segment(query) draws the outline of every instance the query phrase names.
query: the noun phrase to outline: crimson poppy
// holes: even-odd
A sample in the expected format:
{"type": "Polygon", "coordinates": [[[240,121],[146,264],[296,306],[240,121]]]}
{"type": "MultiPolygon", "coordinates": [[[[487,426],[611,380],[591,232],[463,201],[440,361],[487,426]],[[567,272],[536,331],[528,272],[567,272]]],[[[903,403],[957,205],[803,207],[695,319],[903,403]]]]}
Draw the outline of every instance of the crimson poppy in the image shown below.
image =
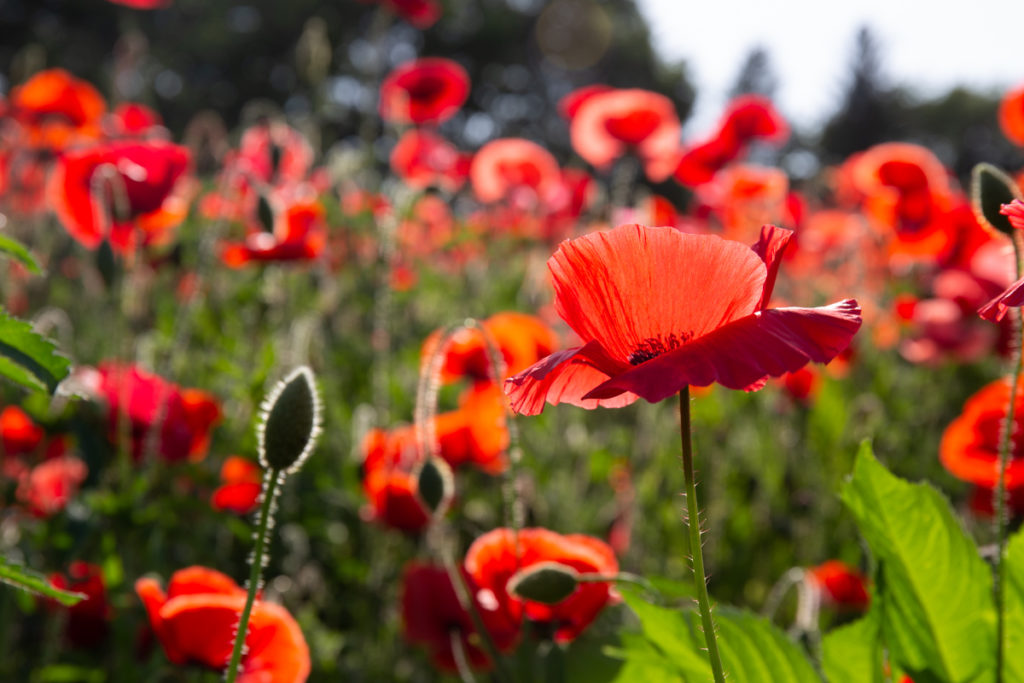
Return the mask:
{"type": "MultiPolygon", "coordinates": [[[[180,570],[171,577],[166,594],[155,579],[143,578],[136,581],[135,588],[147,612],[151,625],[169,660],[178,665],[197,663],[213,669],[224,669],[230,657],[240,615],[246,600],[246,594],[230,577],[211,569],[196,566],[180,570]]],[[[301,630],[285,607],[258,599],[253,605],[238,679],[239,683],[300,683],[308,678],[311,667],[309,650],[301,630]]]]}
{"type": "MultiPolygon", "coordinates": [[[[493,664],[478,643],[479,635],[469,613],[463,607],[455,591],[448,573],[444,568],[422,563],[411,563],[404,570],[402,584],[401,604],[403,631],[408,641],[426,646],[436,666],[445,671],[456,671],[456,659],[453,650],[453,637],[457,637],[468,663],[475,668],[488,668],[493,664]]],[[[519,638],[519,621],[487,590],[475,590],[463,569],[463,577],[469,584],[476,609],[492,641],[501,653],[512,650],[519,638]]]]}
{"type": "Polygon", "coordinates": [[[576,89],[560,99],[558,103],[558,112],[566,119],[572,120],[578,112],[583,103],[592,96],[612,91],[615,88],[602,84],[593,84],[576,89]]]}
{"type": "MultiPolygon", "coordinates": [[[[959,479],[990,488],[996,487],[998,481],[1000,436],[1010,398],[1010,384],[1008,379],[1003,378],[986,385],[967,400],[960,415],[949,424],[943,434],[939,450],[940,460],[947,470],[959,479]]],[[[1011,443],[1011,456],[1005,472],[1005,484],[1008,489],[1024,486],[1024,400],[1024,387],[1015,396],[1015,422],[1011,443]]]]}
{"type": "Polygon", "coordinates": [[[469,172],[470,160],[469,156],[461,153],[452,145],[440,136],[427,130],[413,129],[404,132],[393,149],[390,158],[391,169],[410,187],[422,189],[435,185],[449,192],[455,192],[464,184],[469,172]]]}
{"type": "Polygon", "coordinates": [[[293,202],[275,213],[273,233],[261,230],[249,232],[244,242],[226,242],[221,245],[220,255],[223,262],[231,268],[240,268],[253,262],[311,261],[320,256],[326,244],[327,234],[324,209],[318,202],[293,202]]]}
{"type": "Polygon", "coordinates": [[[0,413],[0,444],[2,444],[4,456],[16,456],[34,451],[46,435],[42,428],[35,424],[29,416],[20,408],[16,406],[7,406],[0,413]]]}
{"type": "Polygon", "coordinates": [[[648,178],[658,183],[670,175],[678,162],[681,127],[672,101],[662,94],[640,89],[614,89],[606,92],[591,94],[581,102],[570,124],[571,141],[574,149],[580,156],[593,166],[604,169],[628,151],[634,152],[642,161],[648,178]]]}
{"type": "Polygon", "coordinates": [[[806,366],[796,371],[787,373],[780,378],[780,383],[785,391],[794,401],[804,404],[812,403],[822,384],[822,375],[815,369],[810,366],[806,366]]]}
{"type": "Polygon", "coordinates": [[[164,8],[170,5],[173,0],[107,0],[109,2],[134,9],[147,10],[164,8]]]}
{"type": "Polygon", "coordinates": [[[211,501],[212,507],[217,510],[227,510],[243,515],[251,513],[258,507],[260,494],[262,489],[262,472],[259,466],[251,460],[238,456],[229,456],[224,462],[220,471],[221,486],[214,491],[211,501]]]}
{"type": "Polygon", "coordinates": [[[128,253],[140,244],[161,243],[169,237],[170,231],[187,215],[187,202],[180,195],[180,183],[186,176],[190,163],[190,154],[186,148],[170,143],[151,141],[147,142],[117,142],[65,154],[58,161],[48,183],[47,192],[56,214],[65,228],[75,239],[88,248],[95,249],[107,238],[115,250],[128,253]]]}
{"type": "Polygon", "coordinates": [[[861,324],[860,307],[852,298],[820,308],[767,308],[783,253],[792,232],[766,225],[753,248],[715,236],[685,234],[671,228],[624,225],[609,231],[594,233],[563,243],[548,262],[555,288],[555,307],[585,345],[555,353],[504,383],[515,412],[537,415],[547,403],[566,402],[585,407],[621,407],[641,397],[655,403],[690,385],[703,387],[715,382],[734,389],[760,389],[768,377],[795,371],[811,361],[827,363],[846,347],[861,324]]]}
{"type": "Polygon", "coordinates": [[[674,177],[680,184],[690,187],[696,187],[711,180],[718,171],[740,155],[742,150],[733,139],[717,137],[687,148],[681,155],[678,163],[674,171],[674,177]]]}
{"type": "Polygon", "coordinates": [[[534,198],[532,203],[539,203],[560,177],[558,163],[550,153],[538,144],[522,138],[504,138],[489,142],[474,155],[470,170],[470,177],[476,197],[485,203],[506,199],[518,192],[530,192],[534,198]]]}
{"type": "Polygon", "coordinates": [[[826,603],[843,610],[863,611],[867,609],[870,602],[870,596],[867,589],[867,579],[862,573],[838,560],[829,560],[820,565],[806,570],[805,577],[809,582],[820,594],[826,603]]]}
{"type": "Polygon", "coordinates": [[[94,368],[78,369],[76,378],[83,391],[106,403],[108,431],[111,440],[116,443],[119,437],[119,421],[126,419],[133,457],[137,459],[142,456],[152,430],[159,429],[158,438],[153,443],[159,455],[169,461],[189,460],[195,462],[205,457],[212,428],[220,419],[221,413],[217,400],[207,392],[196,389],[186,389],[133,365],[105,362],[94,368]]]}
{"type": "Polygon", "coordinates": [[[108,124],[110,134],[116,137],[141,137],[163,130],[162,117],[154,110],[142,104],[133,102],[125,102],[117,106],[111,114],[108,124]]]}
{"type": "Polygon", "coordinates": [[[70,564],[67,574],[55,573],[50,575],[49,580],[50,584],[57,589],[84,594],[84,599],[69,607],[64,607],[52,600],[46,600],[47,607],[54,610],[66,610],[67,618],[65,629],[65,636],[72,645],[82,648],[96,648],[109,634],[112,610],[108,601],[102,568],[96,565],[80,561],[75,561],[70,564]]]}
{"type": "MultiPolygon", "coordinates": [[[[554,351],[557,341],[555,334],[543,321],[532,315],[515,312],[499,312],[480,323],[484,331],[473,328],[462,328],[449,338],[444,351],[445,356],[441,369],[441,382],[449,383],[464,377],[476,380],[489,380],[492,376],[485,332],[500,353],[505,364],[506,377],[520,372],[554,351]]],[[[441,330],[433,332],[425,341],[421,351],[421,359],[425,364],[433,354],[441,337],[441,330]]]]}
{"type": "Polygon", "coordinates": [[[442,8],[438,0],[377,0],[381,6],[386,7],[418,29],[427,29],[437,22],[442,13],[442,8]]]}
{"type": "Polygon", "coordinates": [[[418,495],[417,480],[413,473],[420,461],[415,439],[416,435],[411,426],[387,431],[373,428],[364,437],[361,448],[364,458],[362,463],[364,492],[368,501],[367,516],[391,527],[410,533],[419,533],[430,523],[430,514],[418,495]]]}
{"type": "Polygon", "coordinates": [[[1024,146],[1024,86],[1009,91],[1001,101],[998,112],[999,125],[1006,138],[1017,145],[1024,146]]]}
{"type": "Polygon", "coordinates": [[[457,62],[443,58],[421,58],[404,64],[393,70],[381,84],[379,111],[382,118],[393,123],[402,124],[423,124],[440,123],[452,117],[468,98],[470,84],[468,74],[457,62]]]}
{"type": "Polygon", "coordinates": [[[88,474],[88,468],[82,460],[69,455],[62,455],[42,462],[34,466],[20,481],[16,493],[17,497],[34,516],[42,518],[51,516],[63,510],[71,499],[76,495],[80,486],[85,480],[88,474]]]}
{"type": "Polygon", "coordinates": [[[570,596],[554,605],[519,599],[511,594],[507,588],[510,581],[519,571],[541,563],[558,563],[583,574],[612,577],[618,573],[618,564],[612,548],[599,539],[581,534],[563,535],[541,528],[528,528],[517,531],[500,527],[483,535],[473,542],[466,554],[464,568],[477,589],[489,591],[500,605],[518,619],[524,617],[552,628],[552,637],[561,644],[575,639],[597,616],[605,605],[619,599],[609,582],[581,582],[570,596]]]}
{"type": "Polygon", "coordinates": [[[506,419],[506,400],[500,388],[489,382],[477,382],[460,397],[458,410],[436,415],[434,429],[438,442],[439,454],[453,469],[465,464],[471,464],[490,474],[499,474],[507,468],[506,450],[510,441],[506,419]]]}
{"type": "Polygon", "coordinates": [[[101,133],[101,119],[106,109],[106,103],[98,91],[89,83],[75,77],[65,70],[56,68],[38,72],[27,81],[11,90],[9,101],[11,119],[21,124],[26,133],[24,141],[29,146],[60,150],[74,143],[98,138],[101,133]]]}

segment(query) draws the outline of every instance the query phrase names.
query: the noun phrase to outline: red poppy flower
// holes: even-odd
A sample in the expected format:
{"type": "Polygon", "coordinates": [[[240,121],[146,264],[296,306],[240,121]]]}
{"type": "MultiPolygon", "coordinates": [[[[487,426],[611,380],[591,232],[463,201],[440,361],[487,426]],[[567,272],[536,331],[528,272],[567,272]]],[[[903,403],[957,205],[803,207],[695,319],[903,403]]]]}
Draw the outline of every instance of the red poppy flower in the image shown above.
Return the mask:
{"type": "Polygon", "coordinates": [[[259,499],[262,488],[262,471],[258,465],[249,459],[238,456],[229,456],[221,467],[220,478],[223,484],[215,490],[211,502],[214,509],[219,510],[226,510],[244,515],[253,511],[259,506],[259,499]]]}
{"type": "Polygon", "coordinates": [[[230,267],[239,268],[253,262],[311,261],[316,259],[324,250],[327,234],[324,208],[314,201],[290,204],[275,214],[273,232],[257,231],[250,232],[243,243],[226,242],[221,245],[221,260],[230,267]]]}
{"type": "Polygon", "coordinates": [[[452,145],[438,135],[427,130],[411,129],[402,134],[391,153],[390,162],[392,170],[407,184],[411,187],[422,189],[435,185],[448,192],[456,192],[464,183],[469,173],[470,157],[461,153],[452,145]]]}
{"type": "Polygon", "coordinates": [[[169,237],[169,231],[187,215],[187,202],[175,193],[190,164],[190,154],[186,148],[168,143],[152,142],[119,142],[65,154],[60,158],[51,175],[47,190],[55,212],[71,236],[90,249],[96,248],[107,237],[114,250],[128,252],[140,244],[159,243],[169,237]]]}
{"type": "Polygon", "coordinates": [[[603,169],[628,151],[633,151],[643,161],[647,177],[656,182],[662,181],[670,175],[678,162],[681,127],[672,101],[660,94],[640,89],[615,90],[593,94],[585,98],[578,108],[570,124],[571,139],[574,150],[590,164],[603,169]]]}
{"type": "Polygon", "coordinates": [[[435,420],[435,430],[438,441],[439,454],[453,469],[465,464],[471,464],[488,473],[496,475],[506,471],[508,463],[505,456],[509,441],[506,413],[507,407],[505,396],[499,387],[488,382],[479,382],[469,388],[460,399],[458,410],[438,415],[435,420]]]}
{"type": "Polygon", "coordinates": [[[818,566],[806,570],[805,577],[820,593],[826,603],[841,609],[860,611],[866,610],[870,602],[870,596],[867,590],[867,578],[858,571],[837,560],[830,560],[818,566]]]}
{"type": "Polygon", "coordinates": [[[364,456],[363,465],[363,488],[368,500],[367,516],[394,528],[411,533],[417,533],[426,528],[430,520],[430,514],[419,497],[416,477],[412,474],[420,461],[416,445],[416,437],[412,427],[386,431],[374,428],[365,435],[361,449],[364,456]]]}
{"type": "Polygon", "coordinates": [[[52,600],[46,600],[47,607],[54,610],[66,610],[67,614],[65,633],[67,640],[76,647],[85,648],[97,648],[108,635],[112,610],[108,601],[101,567],[81,561],[74,561],[69,567],[67,575],[56,573],[50,575],[48,582],[57,589],[85,594],[86,598],[72,606],[64,607],[52,600]]]}
{"type": "MultiPolygon", "coordinates": [[[[191,567],[174,573],[165,594],[156,580],[147,577],[136,581],[135,588],[148,614],[151,625],[169,660],[176,664],[197,663],[215,669],[224,669],[229,660],[240,615],[246,600],[246,593],[224,574],[204,567],[191,567]]],[[[280,605],[257,600],[252,609],[238,681],[242,683],[300,683],[308,678],[311,667],[309,650],[300,628],[288,611],[280,605]]]]}
{"type": "Polygon", "coordinates": [[[714,137],[707,141],[688,148],[682,153],[674,173],[674,177],[680,184],[690,187],[696,187],[713,179],[716,173],[741,154],[741,150],[733,139],[714,137]]]}
{"type": "Polygon", "coordinates": [[[594,620],[607,603],[618,599],[609,582],[580,583],[574,593],[559,603],[551,605],[517,599],[508,592],[508,583],[519,571],[536,564],[550,562],[566,565],[580,573],[612,576],[618,573],[618,564],[611,547],[597,538],[577,534],[564,536],[542,528],[526,528],[516,533],[513,529],[500,528],[491,531],[476,539],[467,552],[464,562],[465,570],[479,591],[489,591],[500,605],[517,619],[524,617],[550,626],[555,640],[562,643],[572,641],[594,620]]]}
{"type": "MultiPolygon", "coordinates": [[[[506,377],[520,372],[554,351],[557,345],[556,335],[545,323],[535,316],[516,312],[500,312],[483,321],[481,325],[501,354],[506,366],[505,373],[506,377]]],[[[441,371],[441,382],[450,383],[464,377],[481,381],[488,380],[492,377],[487,347],[484,333],[477,329],[467,328],[460,330],[448,339],[441,371]]],[[[441,337],[441,330],[431,334],[425,341],[421,351],[422,362],[426,363],[434,352],[441,337]]]]}
{"type": "Polygon", "coordinates": [[[513,198],[517,193],[528,192],[532,197],[531,206],[540,203],[560,179],[560,170],[557,162],[549,152],[539,145],[523,138],[505,138],[492,141],[483,146],[474,157],[469,171],[474,193],[481,202],[493,202],[513,198]]]}
{"type": "Polygon", "coordinates": [[[159,428],[159,437],[154,444],[160,456],[169,461],[187,460],[196,461],[204,458],[209,444],[211,429],[221,418],[221,411],[215,398],[206,392],[195,389],[184,389],[162,378],[144,371],[137,366],[106,362],[95,368],[80,368],[77,377],[84,390],[106,403],[109,438],[116,443],[119,436],[118,426],[123,414],[127,420],[133,458],[141,458],[153,429],[159,428]]]}
{"type": "Polygon", "coordinates": [[[133,102],[126,102],[117,106],[112,113],[108,125],[110,134],[115,137],[130,137],[143,136],[163,129],[163,122],[161,116],[154,110],[142,104],[133,102]]]}
{"type": "Polygon", "coordinates": [[[34,451],[43,439],[45,434],[42,428],[36,425],[22,409],[16,406],[7,406],[0,413],[0,444],[2,444],[4,456],[16,456],[34,451]]]}
{"type": "Polygon", "coordinates": [[[998,113],[999,124],[1002,131],[1008,140],[1020,146],[1024,146],[1024,86],[1008,91],[1001,102],[998,113]]]}
{"type": "Polygon", "coordinates": [[[29,146],[60,150],[75,142],[98,138],[101,132],[100,121],[107,107],[101,95],[91,84],[75,77],[63,69],[48,69],[36,74],[23,84],[12,89],[9,100],[11,118],[23,126],[27,134],[25,141],[29,146]]]}
{"type": "Polygon", "coordinates": [[[811,404],[820,389],[822,382],[822,376],[818,371],[810,366],[805,367],[793,372],[787,373],[780,378],[780,382],[785,391],[793,400],[803,404],[811,404]]]}
{"type": "Polygon", "coordinates": [[[442,8],[438,0],[378,0],[379,4],[389,9],[407,21],[420,30],[429,28],[439,19],[442,13],[442,8]]]}
{"type": "MultiPolygon", "coordinates": [[[[945,430],[940,445],[940,461],[953,475],[962,480],[991,488],[998,483],[998,455],[1001,426],[1005,420],[1010,396],[1010,384],[1006,378],[989,383],[966,401],[962,412],[945,430]]],[[[1013,489],[1024,485],[1024,397],[1024,391],[1019,391],[1016,397],[1015,422],[1011,446],[1011,458],[1006,470],[1006,487],[1013,489]]]]}
{"type": "Polygon", "coordinates": [[[561,98],[558,103],[558,112],[566,119],[572,120],[578,112],[583,103],[592,96],[613,91],[613,87],[602,84],[594,84],[582,87],[575,90],[561,98]]]}
{"type": "Polygon", "coordinates": [[[88,468],[82,460],[72,456],[64,455],[43,462],[33,467],[20,481],[17,491],[17,497],[34,516],[42,518],[49,517],[63,510],[71,499],[76,495],[80,486],[88,474],[88,468]]]}
{"type": "Polygon", "coordinates": [[[753,248],[711,235],[684,234],[674,229],[626,225],[563,243],[548,263],[554,282],[556,310],[584,342],[583,346],[557,352],[504,383],[514,410],[524,414],[538,414],[546,403],[567,402],[588,408],[624,406],[641,397],[656,403],[688,386],[706,386],[715,382],[732,389],[759,389],[767,378],[794,371],[813,361],[827,363],[846,347],[861,324],[859,305],[852,298],[821,308],[766,308],[773,289],[782,253],[793,233],[767,225],[753,248]]]}
{"type": "Polygon", "coordinates": [[[422,58],[399,66],[388,75],[381,85],[379,110],[382,118],[393,123],[402,124],[421,124],[440,123],[452,117],[468,98],[470,84],[468,74],[457,62],[443,58],[422,58]]]}
{"type": "MultiPolygon", "coordinates": [[[[444,568],[420,563],[412,563],[406,567],[403,575],[401,604],[404,635],[409,641],[426,646],[436,666],[445,671],[456,671],[456,662],[452,646],[452,636],[459,638],[468,663],[475,668],[489,668],[492,664],[487,655],[478,645],[478,635],[470,614],[462,607],[448,574],[444,568]]],[[[519,636],[519,620],[510,613],[489,592],[472,590],[472,594],[477,612],[496,647],[502,652],[508,652],[515,646],[519,636]]]]}

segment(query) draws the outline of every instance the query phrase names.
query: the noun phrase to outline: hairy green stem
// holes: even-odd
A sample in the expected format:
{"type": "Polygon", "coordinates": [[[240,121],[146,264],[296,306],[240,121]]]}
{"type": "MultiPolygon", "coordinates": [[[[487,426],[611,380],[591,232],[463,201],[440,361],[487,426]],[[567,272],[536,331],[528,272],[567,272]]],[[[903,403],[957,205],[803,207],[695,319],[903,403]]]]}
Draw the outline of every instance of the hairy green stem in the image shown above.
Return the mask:
{"type": "Polygon", "coordinates": [[[260,509],[258,527],[255,538],[255,544],[252,556],[247,598],[239,620],[232,655],[225,673],[225,683],[235,683],[243,652],[251,610],[261,583],[265,548],[269,532],[273,503],[278,487],[283,481],[283,473],[273,469],[268,471],[263,488],[263,498],[260,509]]]}
{"type": "MultiPolygon", "coordinates": [[[[1024,316],[1019,308],[1011,308],[1010,313],[1013,324],[1011,343],[1012,352],[1010,393],[1006,416],[1001,429],[999,449],[998,476],[994,494],[994,501],[998,550],[995,561],[994,597],[997,617],[996,632],[996,664],[995,677],[996,683],[1003,681],[1005,633],[1005,578],[1004,557],[1006,546],[1008,513],[1007,508],[1006,472],[1011,456],[1013,435],[1016,419],[1016,406],[1022,371],[1024,367],[1024,351],[1021,346],[1024,341],[1024,316]]],[[[1020,234],[1015,232],[1012,238],[1015,257],[1017,280],[1024,274],[1024,251],[1020,234]]]]}
{"type": "Polygon", "coordinates": [[[685,386],[679,394],[680,429],[682,445],[682,461],[685,484],[685,494],[687,506],[687,519],[696,593],[710,662],[715,683],[725,683],[725,677],[717,644],[703,560],[699,514],[693,463],[689,387],[685,386]]]}

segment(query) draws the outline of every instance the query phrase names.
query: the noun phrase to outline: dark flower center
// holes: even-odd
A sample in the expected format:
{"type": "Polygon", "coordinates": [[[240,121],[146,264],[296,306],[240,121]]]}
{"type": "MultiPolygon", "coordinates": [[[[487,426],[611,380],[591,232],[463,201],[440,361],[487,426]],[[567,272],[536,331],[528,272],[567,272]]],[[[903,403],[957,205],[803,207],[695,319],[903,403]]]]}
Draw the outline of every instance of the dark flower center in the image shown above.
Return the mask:
{"type": "Polygon", "coordinates": [[[628,357],[628,362],[635,367],[656,357],[680,347],[692,338],[692,333],[684,332],[679,334],[671,333],[665,338],[660,335],[643,340],[628,357]]]}

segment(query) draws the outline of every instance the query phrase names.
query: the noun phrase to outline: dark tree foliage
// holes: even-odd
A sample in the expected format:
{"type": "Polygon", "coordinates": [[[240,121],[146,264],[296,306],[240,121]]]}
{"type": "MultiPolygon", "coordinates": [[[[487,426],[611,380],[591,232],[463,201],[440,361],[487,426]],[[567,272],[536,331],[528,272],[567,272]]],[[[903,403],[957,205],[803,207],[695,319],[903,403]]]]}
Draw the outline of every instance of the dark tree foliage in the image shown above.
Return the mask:
{"type": "Polygon", "coordinates": [[[772,99],[778,86],[778,79],[773,69],[768,51],[762,46],[755,46],[748,54],[741,67],[734,85],[730,90],[730,96],[736,96],[744,94],[758,94],[772,99]]]}

